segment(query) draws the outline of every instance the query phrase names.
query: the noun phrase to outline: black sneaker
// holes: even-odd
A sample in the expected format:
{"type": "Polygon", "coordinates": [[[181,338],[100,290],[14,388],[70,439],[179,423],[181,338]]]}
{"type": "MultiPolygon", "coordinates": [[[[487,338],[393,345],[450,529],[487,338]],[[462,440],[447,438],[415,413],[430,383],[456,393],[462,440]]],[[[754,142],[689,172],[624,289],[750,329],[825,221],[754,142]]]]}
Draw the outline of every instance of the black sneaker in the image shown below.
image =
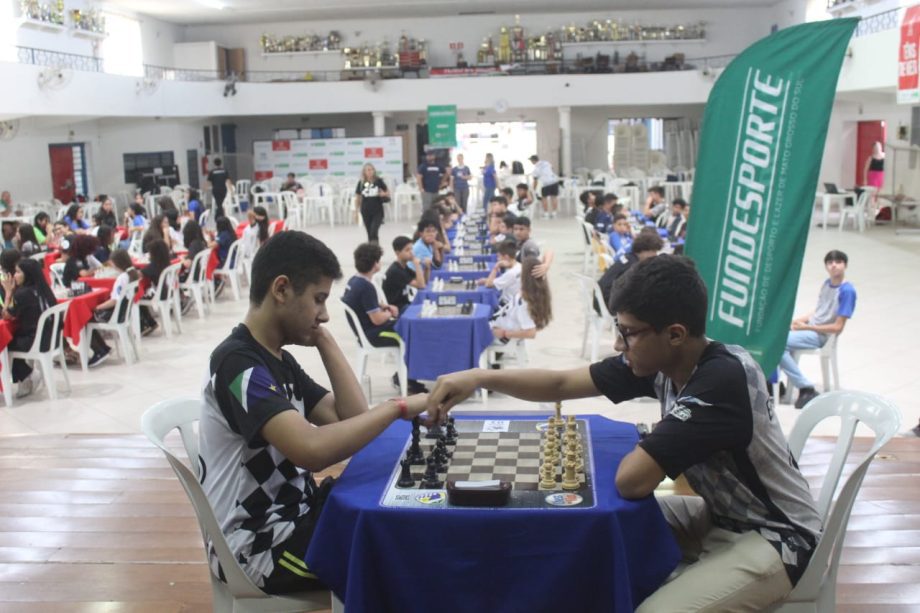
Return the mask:
{"type": "Polygon", "coordinates": [[[410,379],[407,386],[407,391],[409,395],[424,393],[428,393],[429,391],[427,387],[418,381],[410,379]]]}
{"type": "Polygon", "coordinates": [[[149,335],[153,332],[158,328],[158,324],[155,322],[150,325],[142,328],[141,332],[141,336],[145,337],[149,335]]]}
{"type": "Polygon", "coordinates": [[[813,399],[820,395],[812,386],[807,388],[802,388],[799,392],[799,394],[794,406],[797,409],[801,409],[809,402],[813,399]]]}
{"type": "Polygon", "coordinates": [[[222,277],[214,282],[215,283],[214,294],[214,298],[217,299],[222,292],[226,284],[222,277]]]}
{"type": "Polygon", "coordinates": [[[190,297],[183,295],[180,300],[181,311],[182,315],[186,315],[191,309],[193,305],[193,301],[190,297]]]}
{"type": "Polygon", "coordinates": [[[95,352],[88,362],[88,367],[92,368],[99,365],[106,360],[109,356],[111,350],[105,350],[103,351],[95,352]]]}

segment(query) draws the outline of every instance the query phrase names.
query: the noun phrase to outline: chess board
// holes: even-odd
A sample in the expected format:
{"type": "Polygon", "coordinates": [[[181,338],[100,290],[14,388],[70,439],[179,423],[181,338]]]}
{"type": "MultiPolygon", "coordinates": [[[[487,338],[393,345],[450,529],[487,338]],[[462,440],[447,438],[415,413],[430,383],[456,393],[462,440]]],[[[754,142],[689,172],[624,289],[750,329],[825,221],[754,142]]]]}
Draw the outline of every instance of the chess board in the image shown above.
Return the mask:
{"type": "Polygon", "coordinates": [[[473,315],[475,311],[475,308],[471,309],[469,313],[463,313],[462,310],[463,304],[456,304],[458,305],[444,306],[438,306],[436,311],[433,316],[438,318],[449,317],[469,317],[473,315]]]}
{"type": "MultiPolygon", "coordinates": [[[[576,472],[580,485],[577,491],[563,491],[561,484],[562,468],[556,468],[555,488],[540,487],[539,469],[543,461],[541,443],[546,424],[546,419],[494,420],[456,419],[457,444],[451,447],[452,454],[446,472],[439,475],[440,480],[475,481],[501,480],[512,483],[511,501],[505,506],[496,508],[589,508],[595,505],[593,458],[587,421],[576,420],[577,431],[582,445],[583,470],[576,472]]],[[[422,465],[412,465],[411,473],[417,484],[412,488],[400,488],[396,486],[400,473],[399,459],[404,458],[412,440],[408,437],[389,479],[380,504],[385,507],[418,508],[452,508],[447,499],[445,488],[435,489],[421,489],[419,485],[426,467],[422,465]]],[[[426,456],[433,441],[425,438],[423,427],[421,444],[426,456]]]]}

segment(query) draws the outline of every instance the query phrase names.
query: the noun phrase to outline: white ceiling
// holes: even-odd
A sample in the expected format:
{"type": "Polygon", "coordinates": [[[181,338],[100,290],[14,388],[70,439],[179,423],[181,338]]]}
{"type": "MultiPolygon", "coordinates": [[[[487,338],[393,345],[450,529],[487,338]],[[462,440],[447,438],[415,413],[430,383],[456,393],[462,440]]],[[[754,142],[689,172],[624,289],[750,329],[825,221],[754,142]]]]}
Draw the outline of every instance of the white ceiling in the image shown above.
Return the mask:
{"type": "Polygon", "coordinates": [[[301,20],[338,19],[372,19],[382,17],[438,17],[471,14],[497,14],[597,11],[600,15],[610,15],[620,10],[731,8],[766,6],[774,4],[777,0],[571,0],[561,3],[557,0],[465,0],[460,2],[444,0],[404,0],[384,1],[360,0],[245,0],[106,0],[103,5],[117,9],[148,15],[164,21],[181,24],[242,23],[301,20]],[[226,8],[215,8],[222,5],[226,8]]]}

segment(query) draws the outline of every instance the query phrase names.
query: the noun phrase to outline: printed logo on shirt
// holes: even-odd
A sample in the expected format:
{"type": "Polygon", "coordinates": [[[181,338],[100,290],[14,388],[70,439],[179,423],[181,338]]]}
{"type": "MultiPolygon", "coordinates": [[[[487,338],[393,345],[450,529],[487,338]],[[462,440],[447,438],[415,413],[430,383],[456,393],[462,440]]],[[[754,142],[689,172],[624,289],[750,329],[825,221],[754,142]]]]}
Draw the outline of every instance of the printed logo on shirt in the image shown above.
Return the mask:
{"type": "Polygon", "coordinates": [[[685,422],[691,418],[692,414],[691,409],[687,407],[679,405],[675,405],[675,407],[670,410],[668,414],[679,420],[685,422]]]}

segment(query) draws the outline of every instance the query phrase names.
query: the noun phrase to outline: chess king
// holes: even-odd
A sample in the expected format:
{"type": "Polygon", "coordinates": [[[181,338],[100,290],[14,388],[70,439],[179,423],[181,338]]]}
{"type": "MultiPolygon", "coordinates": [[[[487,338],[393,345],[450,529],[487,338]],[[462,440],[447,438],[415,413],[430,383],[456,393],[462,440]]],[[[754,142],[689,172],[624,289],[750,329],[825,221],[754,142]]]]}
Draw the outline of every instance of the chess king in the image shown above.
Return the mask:
{"type": "Polygon", "coordinates": [[[684,559],[690,562],[640,605],[639,612],[694,611],[714,607],[723,610],[762,610],[784,597],[801,577],[820,536],[821,524],[807,484],[795,463],[774,412],[761,369],[743,348],[712,341],[706,337],[707,290],[691,260],[679,256],[661,255],[636,264],[618,280],[609,309],[616,315],[616,356],[587,366],[563,371],[529,369],[472,370],[440,376],[427,401],[430,420],[441,421],[450,409],[480,387],[538,403],[602,395],[616,403],[644,396],[659,399],[662,421],[623,458],[616,473],[616,486],[622,498],[633,499],[650,495],[665,476],[685,475],[698,497],[666,496],[657,501],[683,549],[684,559]]]}

